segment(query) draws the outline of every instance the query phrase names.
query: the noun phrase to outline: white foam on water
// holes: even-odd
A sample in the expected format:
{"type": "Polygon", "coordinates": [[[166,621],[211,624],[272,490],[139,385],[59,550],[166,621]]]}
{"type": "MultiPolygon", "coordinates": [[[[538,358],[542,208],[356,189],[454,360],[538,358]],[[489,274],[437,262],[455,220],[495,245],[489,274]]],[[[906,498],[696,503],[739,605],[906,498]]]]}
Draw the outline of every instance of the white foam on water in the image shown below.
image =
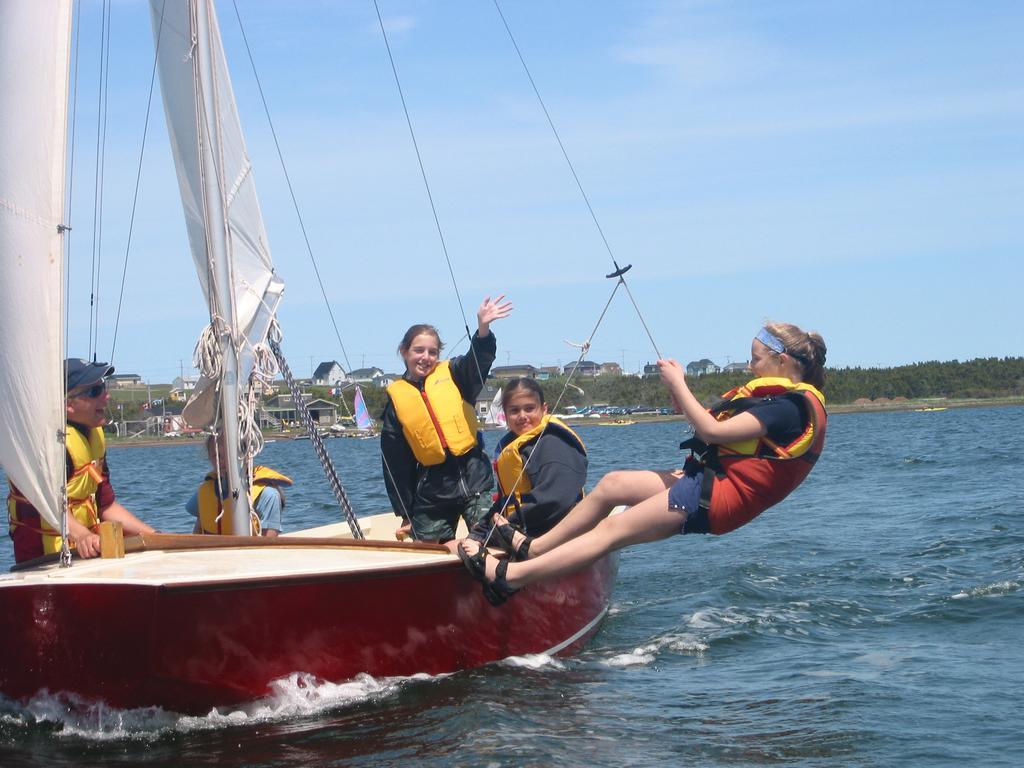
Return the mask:
{"type": "Polygon", "coordinates": [[[896,667],[903,659],[895,653],[884,651],[874,651],[857,656],[853,661],[863,663],[873,667],[885,669],[890,669],[896,667]]]}
{"type": "Polygon", "coordinates": [[[960,600],[975,597],[1000,597],[1015,593],[1020,589],[1020,582],[1008,580],[992,584],[978,586],[967,590],[963,590],[951,596],[951,599],[960,600]]]}
{"type": "Polygon", "coordinates": [[[606,666],[613,667],[645,666],[655,662],[656,656],[649,647],[636,648],[632,653],[618,654],[608,659],[603,662],[606,666]]]}
{"type": "Polygon", "coordinates": [[[91,741],[150,740],[153,736],[168,733],[186,733],[245,726],[312,716],[352,704],[375,700],[393,695],[408,683],[438,679],[446,675],[434,676],[419,674],[408,677],[376,679],[368,675],[360,675],[346,682],[331,683],[305,673],[294,673],[270,683],[271,692],[265,697],[234,707],[215,708],[203,716],[186,715],[156,707],[125,709],[112,708],[102,702],[90,701],[73,694],[41,691],[23,705],[5,699],[0,706],[0,720],[6,724],[26,728],[47,724],[57,726],[54,731],[55,736],[79,738],[91,741]]]}
{"type": "Polygon", "coordinates": [[[648,665],[654,662],[662,651],[667,649],[673,652],[701,656],[710,648],[709,644],[697,636],[686,633],[675,633],[656,638],[651,643],[635,648],[632,652],[616,654],[603,662],[606,666],[617,667],[640,666],[648,665]]]}
{"type": "Polygon", "coordinates": [[[507,657],[499,663],[519,668],[536,669],[548,667],[558,670],[563,670],[567,668],[565,664],[559,659],[553,656],[546,654],[527,654],[529,655],[507,657]]]}

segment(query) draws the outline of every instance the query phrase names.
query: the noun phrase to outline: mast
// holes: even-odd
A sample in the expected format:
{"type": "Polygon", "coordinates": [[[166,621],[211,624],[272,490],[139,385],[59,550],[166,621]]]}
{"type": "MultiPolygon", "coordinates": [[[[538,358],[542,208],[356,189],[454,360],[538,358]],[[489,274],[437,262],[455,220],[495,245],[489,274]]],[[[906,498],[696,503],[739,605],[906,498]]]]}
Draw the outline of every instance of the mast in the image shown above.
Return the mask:
{"type": "Polygon", "coordinates": [[[192,427],[223,429],[230,466],[225,480],[235,497],[234,534],[249,535],[248,466],[251,451],[258,451],[258,427],[253,423],[240,424],[239,402],[249,398],[252,373],[266,379],[269,373],[258,369],[257,360],[270,358],[267,340],[285,284],[275,273],[212,0],[150,0],[164,108],[179,184],[187,233],[199,283],[210,311],[210,325],[201,336],[201,376],[184,410],[185,418],[192,427]],[[242,469],[239,453],[245,450],[246,468],[242,469]]]}
{"type": "Polygon", "coordinates": [[[199,98],[201,161],[203,169],[203,199],[205,211],[208,255],[212,267],[211,306],[211,321],[216,332],[221,353],[222,375],[220,385],[221,408],[220,413],[227,454],[228,485],[234,502],[232,533],[236,535],[251,535],[250,508],[247,482],[243,483],[239,453],[239,391],[245,382],[240,382],[237,350],[240,346],[235,336],[238,325],[234,301],[232,271],[229,256],[226,192],[222,175],[222,158],[215,155],[215,149],[220,147],[220,115],[216,89],[215,58],[213,51],[210,17],[212,9],[207,0],[194,0],[193,9],[197,46],[195,67],[199,98]]]}

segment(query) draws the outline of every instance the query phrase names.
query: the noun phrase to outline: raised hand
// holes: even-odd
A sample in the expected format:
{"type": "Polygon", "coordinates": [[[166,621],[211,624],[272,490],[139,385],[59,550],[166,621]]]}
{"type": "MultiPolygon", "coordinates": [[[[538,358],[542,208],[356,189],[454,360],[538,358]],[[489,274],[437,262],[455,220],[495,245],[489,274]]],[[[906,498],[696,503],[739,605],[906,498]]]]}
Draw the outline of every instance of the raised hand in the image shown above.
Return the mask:
{"type": "Polygon", "coordinates": [[[484,299],[477,312],[478,322],[478,337],[488,336],[490,323],[506,317],[512,312],[514,307],[510,301],[504,301],[506,297],[502,294],[492,301],[489,296],[484,299]]]}

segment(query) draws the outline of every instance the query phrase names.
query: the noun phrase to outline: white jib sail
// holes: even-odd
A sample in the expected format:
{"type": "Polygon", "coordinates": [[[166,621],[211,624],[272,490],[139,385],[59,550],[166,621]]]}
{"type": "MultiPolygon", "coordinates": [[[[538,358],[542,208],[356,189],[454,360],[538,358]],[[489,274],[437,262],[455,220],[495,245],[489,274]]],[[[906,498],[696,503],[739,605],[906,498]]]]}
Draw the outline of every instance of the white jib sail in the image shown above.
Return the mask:
{"type": "MultiPolygon", "coordinates": [[[[209,306],[231,330],[238,354],[237,386],[244,387],[253,367],[252,349],[265,341],[285,284],[275,274],[257,196],[212,2],[183,2],[179,0],[150,0],[162,93],[191,249],[199,280],[209,306]],[[218,190],[221,221],[210,221],[204,198],[213,189],[218,190]],[[198,24],[209,30],[208,50],[199,52],[198,24]],[[209,63],[203,78],[197,70],[201,62],[209,63]],[[229,275],[225,286],[220,275],[229,275]],[[226,257],[227,265],[216,261],[226,257]]],[[[188,420],[194,424],[202,410],[212,420],[213,408],[193,408],[188,420]]],[[[201,380],[192,399],[201,398],[200,391],[213,383],[201,380]]]]}
{"type": "Polygon", "coordinates": [[[0,5],[0,276],[0,466],[51,526],[60,531],[62,488],[66,482],[64,446],[58,435],[65,425],[63,359],[63,236],[58,229],[64,216],[66,127],[71,16],[71,0],[1,0],[0,5]]]}

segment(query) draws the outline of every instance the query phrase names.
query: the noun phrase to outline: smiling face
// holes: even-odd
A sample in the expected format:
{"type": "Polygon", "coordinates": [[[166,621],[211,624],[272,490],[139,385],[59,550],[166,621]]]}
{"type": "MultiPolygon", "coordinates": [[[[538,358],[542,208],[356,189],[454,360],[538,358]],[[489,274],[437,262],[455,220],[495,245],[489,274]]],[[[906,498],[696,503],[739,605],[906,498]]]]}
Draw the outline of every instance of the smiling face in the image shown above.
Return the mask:
{"type": "Polygon", "coordinates": [[[505,400],[504,409],[507,424],[510,430],[518,436],[536,427],[547,412],[547,404],[542,404],[536,393],[524,388],[518,388],[510,393],[505,400]]]}
{"type": "Polygon", "coordinates": [[[408,377],[418,381],[422,380],[433,371],[437,364],[440,351],[440,341],[437,336],[427,333],[420,333],[413,338],[408,348],[401,350],[401,355],[406,365],[408,377]]]}
{"type": "Polygon", "coordinates": [[[99,384],[81,387],[68,393],[66,403],[67,417],[68,421],[73,422],[89,429],[93,429],[101,426],[107,422],[107,415],[106,410],[110,395],[104,386],[100,392],[94,396],[88,396],[98,388],[99,384]]]}

